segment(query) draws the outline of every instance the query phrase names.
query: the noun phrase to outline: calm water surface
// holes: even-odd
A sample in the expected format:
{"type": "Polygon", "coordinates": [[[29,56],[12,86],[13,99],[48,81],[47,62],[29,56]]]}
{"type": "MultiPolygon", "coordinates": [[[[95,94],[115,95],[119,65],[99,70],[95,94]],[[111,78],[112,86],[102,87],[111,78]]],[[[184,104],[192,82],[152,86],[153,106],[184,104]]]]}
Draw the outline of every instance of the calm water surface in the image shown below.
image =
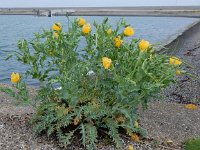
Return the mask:
{"type": "MultiPolygon", "coordinates": [[[[52,24],[55,22],[61,22],[65,29],[67,26],[66,17],[50,17],[52,18],[45,17],[29,16],[7,15],[9,16],[0,15],[0,83],[9,83],[10,79],[10,73],[15,72],[24,73],[28,66],[23,65],[15,60],[15,58],[13,58],[8,61],[3,60],[9,55],[12,51],[17,49],[17,41],[20,39],[30,39],[33,37],[33,33],[41,31],[43,29],[47,29],[51,28],[52,24]]],[[[152,43],[161,43],[174,34],[185,27],[198,20],[194,18],[188,18],[166,17],[125,17],[126,21],[132,25],[136,31],[134,37],[139,38],[143,38],[148,40],[152,43]]],[[[98,22],[102,21],[105,17],[98,16],[93,17],[89,16],[88,17],[84,17],[87,21],[93,23],[94,19],[98,22]]],[[[110,23],[114,25],[121,17],[109,17],[110,23]]],[[[30,86],[38,85],[38,81],[29,79],[28,82],[30,86]]],[[[72,19],[73,17],[69,17],[72,19]]]]}

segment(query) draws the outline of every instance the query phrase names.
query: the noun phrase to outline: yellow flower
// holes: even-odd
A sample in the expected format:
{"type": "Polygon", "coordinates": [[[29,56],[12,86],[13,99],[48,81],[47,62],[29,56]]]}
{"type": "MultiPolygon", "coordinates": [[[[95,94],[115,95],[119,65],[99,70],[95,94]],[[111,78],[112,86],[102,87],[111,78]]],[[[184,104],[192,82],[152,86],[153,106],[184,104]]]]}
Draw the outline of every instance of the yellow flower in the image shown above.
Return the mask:
{"type": "Polygon", "coordinates": [[[61,23],[54,23],[52,27],[53,30],[55,31],[59,31],[63,28],[62,27],[61,23]]]}
{"type": "Polygon", "coordinates": [[[83,24],[82,31],[84,34],[88,34],[91,30],[91,28],[90,24],[85,24],[84,26],[83,24]]]}
{"type": "Polygon", "coordinates": [[[14,83],[15,83],[19,82],[20,78],[20,77],[19,73],[14,73],[14,71],[11,75],[11,82],[14,83]]]}
{"type": "Polygon", "coordinates": [[[86,25],[86,23],[85,19],[81,18],[78,19],[78,24],[79,26],[83,26],[85,23],[86,25]]]}
{"type": "Polygon", "coordinates": [[[109,35],[112,33],[112,29],[108,29],[107,32],[108,36],[109,35]]]}
{"type": "Polygon", "coordinates": [[[123,42],[123,39],[122,41],[120,36],[119,36],[115,38],[114,37],[115,47],[119,48],[123,42]]]}
{"type": "Polygon", "coordinates": [[[128,145],[127,150],[134,150],[134,147],[132,145],[128,145]]]}
{"type": "Polygon", "coordinates": [[[147,50],[149,48],[150,44],[149,42],[142,39],[139,43],[138,45],[141,52],[143,52],[147,50]]]}
{"type": "Polygon", "coordinates": [[[181,75],[181,71],[180,70],[176,70],[176,75],[181,75]]]}
{"type": "Polygon", "coordinates": [[[102,59],[102,63],[104,68],[107,69],[111,66],[112,60],[107,57],[103,57],[102,59]]]}
{"type": "Polygon", "coordinates": [[[139,136],[135,133],[134,132],[131,136],[131,139],[136,142],[139,142],[140,141],[139,136]]]}
{"type": "Polygon", "coordinates": [[[53,38],[58,38],[59,34],[56,32],[53,33],[53,38]]]}
{"type": "Polygon", "coordinates": [[[199,107],[198,106],[194,104],[187,104],[186,103],[185,108],[195,110],[199,107]]]}
{"type": "Polygon", "coordinates": [[[127,36],[132,36],[135,32],[133,28],[129,26],[125,28],[124,31],[124,35],[127,36]]]}
{"type": "Polygon", "coordinates": [[[178,65],[182,64],[181,60],[173,56],[174,57],[170,57],[169,63],[172,65],[178,65]]]}

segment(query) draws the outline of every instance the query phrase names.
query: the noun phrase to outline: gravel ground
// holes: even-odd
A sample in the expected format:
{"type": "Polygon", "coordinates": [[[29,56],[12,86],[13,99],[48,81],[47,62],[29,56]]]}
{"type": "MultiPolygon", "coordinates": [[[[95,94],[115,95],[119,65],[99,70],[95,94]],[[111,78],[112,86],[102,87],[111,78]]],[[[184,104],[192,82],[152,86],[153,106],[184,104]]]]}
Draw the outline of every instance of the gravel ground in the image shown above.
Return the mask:
{"type": "MultiPolygon", "coordinates": [[[[139,124],[148,131],[148,137],[140,143],[133,143],[128,138],[123,136],[122,140],[124,141],[124,150],[127,144],[133,144],[136,150],[175,150],[181,149],[183,141],[188,138],[200,135],[200,107],[196,110],[189,110],[185,108],[183,103],[194,102],[200,104],[200,81],[183,75],[178,78],[178,82],[164,91],[166,96],[165,101],[153,101],[149,104],[149,108],[145,111],[139,108],[139,124]]],[[[31,127],[28,121],[35,111],[29,106],[15,106],[11,98],[0,92],[0,150],[51,150],[64,149],[59,147],[57,141],[54,139],[48,139],[45,135],[37,137],[32,134],[31,127]]],[[[185,67],[185,70],[191,73],[200,76],[200,23],[199,23],[186,32],[176,40],[167,46],[170,50],[168,50],[168,54],[172,54],[179,57],[193,66],[193,68],[185,67]]],[[[106,150],[114,150],[113,146],[104,146],[99,142],[97,149],[106,150]]],[[[65,149],[72,150],[76,150],[81,149],[74,145],[65,149]]],[[[36,89],[30,88],[30,93],[35,93],[36,89]]],[[[9,85],[0,85],[4,87],[9,85]]]]}
{"type": "Polygon", "coordinates": [[[168,140],[172,140],[174,145],[178,146],[177,147],[182,145],[185,140],[192,137],[196,137],[200,135],[200,107],[196,110],[190,110],[185,108],[184,105],[186,104],[180,104],[172,102],[153,102],[151,103],[150,103],[149,107],[146,111],[142,111],[141,108],[139,112],[140,119],[140,123],[143,128],[147,130],[149,139],[153,139],[160,143],[167,142],[168,140]]]}

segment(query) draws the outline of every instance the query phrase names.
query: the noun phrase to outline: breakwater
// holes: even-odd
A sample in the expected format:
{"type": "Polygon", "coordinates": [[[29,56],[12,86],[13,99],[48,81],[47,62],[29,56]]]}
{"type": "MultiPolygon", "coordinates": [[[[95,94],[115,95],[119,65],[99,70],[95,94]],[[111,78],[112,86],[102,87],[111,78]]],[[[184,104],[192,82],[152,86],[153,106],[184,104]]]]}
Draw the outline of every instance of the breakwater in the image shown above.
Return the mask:
{"type": "Polygon", "coordinates": [[[173,6],[167,7],[73,7],[47,8],[0,8],[0,15],[27,15],[48,16],[67,16],[65,15],[72,16],[166,16],[187,17],[200,17],[200,6],[173,6]]]}

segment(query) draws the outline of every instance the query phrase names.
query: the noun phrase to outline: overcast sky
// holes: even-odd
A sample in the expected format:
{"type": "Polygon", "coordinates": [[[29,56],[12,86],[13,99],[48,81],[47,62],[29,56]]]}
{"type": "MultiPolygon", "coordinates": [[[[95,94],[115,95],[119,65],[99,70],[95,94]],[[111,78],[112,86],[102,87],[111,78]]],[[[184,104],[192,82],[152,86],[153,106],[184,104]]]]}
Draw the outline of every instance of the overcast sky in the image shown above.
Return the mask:
{"type": "Polygon", "coordinates": [[[200,0],[0,0],[0,8],[3,7],[96,7],[115,6],[174,6],[192,6],[197,5],[195,6],[200,6],[200,0]]]}

